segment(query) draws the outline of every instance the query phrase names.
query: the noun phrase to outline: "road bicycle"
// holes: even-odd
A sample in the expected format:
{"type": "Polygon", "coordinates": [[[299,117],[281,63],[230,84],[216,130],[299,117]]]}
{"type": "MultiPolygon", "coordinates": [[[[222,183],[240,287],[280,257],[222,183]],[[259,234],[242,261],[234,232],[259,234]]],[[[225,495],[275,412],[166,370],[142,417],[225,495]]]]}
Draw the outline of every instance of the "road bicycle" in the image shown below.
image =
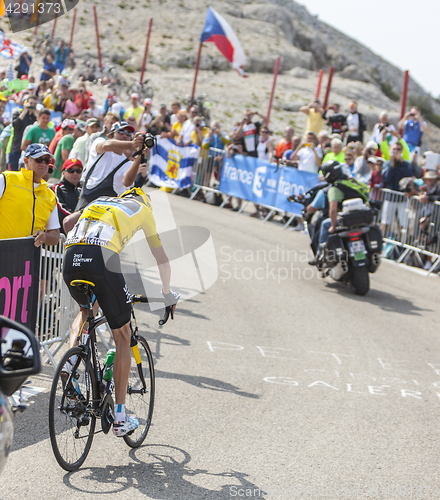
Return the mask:
{"type": "MultiPolygon", "coordinates": [[[[105,365],[100,363],[97,345],[97,329],[107,321],[105,316],[93,316],[93,289],[95,285],[90,281],[76,280],[71,283],[88,296],[87,304],[89,329],[87,335],[81,332],[79,336],[82,340],[79,346],[69,349],[60,361],[52,385],[49,406],[49,427],[51,443],[54,454],[60,466],[67,471],[77,470],[84,462],[90,450],[94,435],[101,432],[108,434],[114,421],[113,378],[109,381],[103,379],[105,365]],[[64,366],[69,360],[72,365],[72,371],[67,377],[62,371],[64,366]],[[97,420],[101,421],[101,430],[96,430],[97,420]]],[[[155,381],[153,358],[147,340],[139,334],[133,308],[133,304],[155,302],[165,304],[165,298],[149,298],[139,295],[131,295],[132,314],[131,327],[131,349],[133,353],[127,391],[126,406],[128,415],[133,413],[138,419],[140,427],[122,437],[129,447],[138,448],[145,439],[150,428],[154,405],[155,381]]],[[[164,315],[159,321],[160,325],[166,324],[170,314],[173,320],[173,310],[171,306],[166,306],[164,315]]]]}
{"type": "Polygon", "coordinates": [[[153,98],[154,94],[154,87],[147,84],[151,81],[148,79],[141,83],[137,82],[132,83],[127,85],[125,89],[126,97],[130,98],[132,93],[137,93],[141,102],[147,98],[153,98]]]}

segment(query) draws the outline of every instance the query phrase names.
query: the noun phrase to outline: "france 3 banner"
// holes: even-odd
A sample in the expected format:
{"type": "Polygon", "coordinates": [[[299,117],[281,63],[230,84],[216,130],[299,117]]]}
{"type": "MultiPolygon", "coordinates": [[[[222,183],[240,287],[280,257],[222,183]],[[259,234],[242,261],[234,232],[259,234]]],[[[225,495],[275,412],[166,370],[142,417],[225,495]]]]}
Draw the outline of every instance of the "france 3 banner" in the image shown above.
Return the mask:
{"type": "Polygon", "coordinates": [[[178,146],[174,140],[162,138],[157,140],[157,145],[153,148],[150,163],[150,173],[149,180],[157,186],[162,187],[175,188],[185,188],[192,185],[192,172],[193,166],[198,157],[200,148],[194,144],[187,146],[178,146]]]}
{"type": "Polygon", "coordinates": [[[230,158],[224,157],[219,188],[222,193],[250,201],[259,204],[271,206],[292,214],[301,215],[302,205],[287,201],[287,198],[293,194],[297,195],[306,192],[318,183],[318,174],[301,171],[291,167],[278,167],[274,164],[248,156],[236,155],[230,158]]]}
{"type": "Polygon", "coordinates": [[[0,264],[0,314],[8,318],[24,325],[34,331],[35,329],[37,317],[38,295],[40,284],[39,268],[40,256],[40,249],[34,246],[34,237],[23,238],[0,240],[0,251],[1,255],[0,264]]]}

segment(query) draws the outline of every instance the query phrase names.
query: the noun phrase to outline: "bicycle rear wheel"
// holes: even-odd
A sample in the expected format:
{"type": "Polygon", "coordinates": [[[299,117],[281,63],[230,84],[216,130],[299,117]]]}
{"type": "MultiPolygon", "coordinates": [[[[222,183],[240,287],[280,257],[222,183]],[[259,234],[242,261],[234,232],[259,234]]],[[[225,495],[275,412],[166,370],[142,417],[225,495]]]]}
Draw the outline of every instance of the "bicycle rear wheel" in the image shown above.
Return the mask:
{"type": "Polygon", "coordinates": [[[128,415],[132,414],[138,418],[139,426],[132,434],[123,436],[123,438],[129,447],[136,448],[142,444],[146,437],[150,427],[154,406],[155,384],[155,379],[153,359],[148,343],[142,336],[136,336],[141,360],[141,364],[137,365],[136,361],[132,355],[130,374],[128,384],[126,403],[126,412],[128,415]]]}
{"type": "Polygon", "coordinates": [[[52,448],[56,459],[61,467],[68,471],[77,470],[84,462],[89,452],[92,442],[95,429],[96,421],[93,405],[93,401],[97,401],[99,396],[95,394],[95,371],[90,370],[91,401],[86,405],[86,362],[83,350],[77,346],[68,350],[58,365],[52,385],[49,406],[49,429],[52,448]],[[65,364],[70,359],[73,363],[74,380],[65,387],[66,380],[62,381],[61,372],[65,364]],[[79,361],[75,362],[75,355],[79,361]]]}

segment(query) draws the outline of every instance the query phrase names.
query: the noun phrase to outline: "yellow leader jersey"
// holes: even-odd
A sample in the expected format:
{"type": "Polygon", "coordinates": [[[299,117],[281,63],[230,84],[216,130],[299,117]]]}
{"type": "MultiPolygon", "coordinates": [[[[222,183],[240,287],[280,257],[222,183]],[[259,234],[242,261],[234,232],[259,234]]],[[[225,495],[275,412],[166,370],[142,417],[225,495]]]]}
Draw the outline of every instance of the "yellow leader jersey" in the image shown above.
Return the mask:
{"type": "Polygon", "coordinates": [[[77,223],[67,236],[65,244],[67,246],[82,244],[102,246],[119,254],[131,239],[138,231],[143,230],[150,247],[157,248],[161,247],[161,241],[156,229],[155,221],[153,216],[149,197],[139,188],[134,188],[118,197],[100,197],[85,208],[77,223]],[[127,196],[127,193],[135,193],[139,196],[127,196]]]}

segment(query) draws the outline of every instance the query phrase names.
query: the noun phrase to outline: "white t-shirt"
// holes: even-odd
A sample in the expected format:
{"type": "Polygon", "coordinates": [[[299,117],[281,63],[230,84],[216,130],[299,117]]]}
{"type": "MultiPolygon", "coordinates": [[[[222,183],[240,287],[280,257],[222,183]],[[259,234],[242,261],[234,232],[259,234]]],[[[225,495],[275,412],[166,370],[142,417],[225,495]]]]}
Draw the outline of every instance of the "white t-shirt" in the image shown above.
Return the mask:
{"type": "Polygon", "coordinates": [[[151,110],[149,113],[146,113],[142,114],[141,121],[140,130],[145,133],[148,126],[152,121],[153,119],[157,114],[156,112],[151,110]]]}
{"type": "Polygon", "coordinates": [[[191,120],[186,120],[183,125],[180,134],[183,138],[183,143],[193,142],[192,141],[192,133],[195,129],[195,127],[191,120]]]}
{"type": "MultiPolygon", "coordinates": [[[[371,138],[371,140],[375,142],[379,145],[381,144],[382,140],[382,131],[379,131],[380,123],[378,123],[374,126],[371,138]]],[[[394,136],[389,133],[386,134],[386,139],[388,143],[389,147],[390,146],[398,141],[398,139],[394,136]]],[[[394,131],[396,130],[394,126],[392,125],[388,125],[388,131],[394,131]]]]}
{"type": "Polygon", "coordinates": [[[95,104],[95,108],[92,110],[90,107],[88,110],[90,114],[90,117],[93,117],[98,119],[104,114],[103,111],[103,107],[96,105],[95,104]]]}
{"type": "Polygon", "coordinates": [[[85,159],[85,153],[86,143],[89,137],[87,133],[75,140],[73,147],[70,152],[69,154],[69,158],[74,158],[78,159],[83,163],[85,159]]]}
{"type": "MultiPolygon", "coordinates": [[[[126,159],[126,155],[120,155],[110,152],[106,152],[99,161],[92,173],[87,183],[86,187],[89,189],[93,189],[123,161],[126,159]]],[[[123,183],[124,176],[131,165],[133,161],[127,161],[116,173],[113,179],[113,189],[118,196],[127,190],[132,186],[125,186],[123,183]]],[[[95,140],[92,146],[87,167],[83,172],[82,176],[82,180],[85,180],[86,173],[100,156],[96,151],[96,147],[99,143],[103,142],[107,139],[99,138],[95,140]]]]}
{"type": "Polygon", "coordinates": [[[349,134],[350,135],[354,136],[359,135],[359,116],[356,112],[356,114],[353,114],[349,113],[347,117],[347,123],[349,134]]]}
{"type": "MultiPolygon", "coordinates": [[[[317,173],[319,169],[316,163],[316,158],[313,149],[309,147],[304,147],[298,151],[297,155],[299,159],[298,170],[302,171],[306,171],[314,173],[317,173]]],[[[322,157],[319,151],[317,151],[318,157],[322,157]]]]}
{"type": "MultiPolygon", "coordinates": [[[[47,231],[60,228],[59,222],[57,205],[55,203],[55,206],[49,217],[45,228],[47,231]]],[[[5,179],[4,175],[0,175],[0,199],[3,196],[5,188],[5,179]]],[[[40,183],[34,183],[34,189],[38,187],[40,183]]]]}

